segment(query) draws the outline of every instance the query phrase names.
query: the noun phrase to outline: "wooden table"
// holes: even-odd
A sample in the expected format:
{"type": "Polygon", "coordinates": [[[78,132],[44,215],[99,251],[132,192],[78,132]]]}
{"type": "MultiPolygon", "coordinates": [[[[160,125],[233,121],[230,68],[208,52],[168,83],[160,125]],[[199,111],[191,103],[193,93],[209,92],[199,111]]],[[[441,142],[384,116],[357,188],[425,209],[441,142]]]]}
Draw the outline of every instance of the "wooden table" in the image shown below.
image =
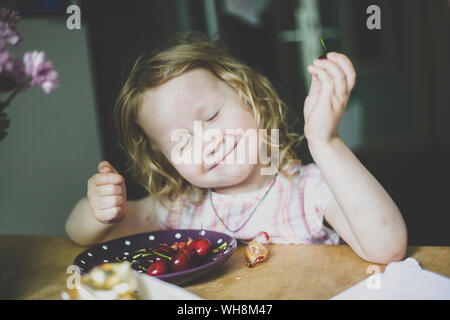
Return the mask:
{"type": "MultiPolygon", "coordinates": [[[[351,248],[345,245],[270,245],[271,259],[251,269],[245,267],[243,246],[239,246],[233,256],[215,272],[200,281],[184,287],[202,298],[210,299],[328,299],[366,278],[370,275],[367,270],[373,263],[366,262],[354,253],[351,248]]],[[[0,235],[0,299],[59,299],[70,274],[66,272],[73,259],[86,248],[75,245],[68,238],[58,237],[0,235]]],[[[410,246],[406,256],[416,258],[423,268],[450,277],[450,247],[410,246]]],[[[381,273],[385,270],[385,265],[379,265],[381,273]]]]}

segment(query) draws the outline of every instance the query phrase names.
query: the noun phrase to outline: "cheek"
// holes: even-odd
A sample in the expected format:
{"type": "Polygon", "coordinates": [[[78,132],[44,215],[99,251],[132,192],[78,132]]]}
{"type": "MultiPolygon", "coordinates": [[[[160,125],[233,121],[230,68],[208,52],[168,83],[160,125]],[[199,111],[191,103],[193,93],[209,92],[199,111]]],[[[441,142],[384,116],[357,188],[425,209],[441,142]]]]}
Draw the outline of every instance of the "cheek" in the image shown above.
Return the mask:
{"type": "Polygon", "coordinates": [[[257,124],[256,120],[251,113],[239,105],[235,107],[231,108],[230,112],[226,115],[225,119],[225,127],[231,129],[241,129],[245,132],[249,129],[255,130],[257,133],[257,124]]]}
{"type": "Polygon", "coordinates": [[[256,121],[251,114],[247,113],[245,115],[240,117],[234,123],[234,128],[238,129],[242,129],[242,134],[246,135],[240,138],[247,138],[244,145],[246,150],[250,149],[259,148],[258,143],[259,145],[259,132],[258,127],[256,121]],[[249,138],[252,137],[252,139],[249,138]]]}
{"type": "Polygon", "coordinates": [[[174,167],[181,176],[190,183],[196,186],[201,187],[208,187],[207,185],[203,185],[203,180],[202,178],[204,174],[204,170],[202,165],[200,164],[181,164],[177,165],[173,165],[174,167]]]}

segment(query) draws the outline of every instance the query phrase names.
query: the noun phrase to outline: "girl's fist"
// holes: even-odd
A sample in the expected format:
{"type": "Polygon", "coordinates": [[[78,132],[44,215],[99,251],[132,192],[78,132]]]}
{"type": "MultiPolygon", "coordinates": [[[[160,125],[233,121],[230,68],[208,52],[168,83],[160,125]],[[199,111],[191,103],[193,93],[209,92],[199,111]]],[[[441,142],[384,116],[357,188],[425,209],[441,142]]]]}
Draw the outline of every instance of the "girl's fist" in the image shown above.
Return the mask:
{"type": "Polygon", "coordinates": [[[309,93],[305,100],[303,112],[304,112],[305,124],[304,132],[309,144],[322,144],[329,141],[337,135],[338,127],[345,110],[350,97],[350,94],[355,84],[356,74],[353,65],[347,56],[335,52],[327,53],[327,59],[316,59],[312,64],[308,66],[308,72],[313,76],[309,93]]]}
{"type": "Polygon", "coordinates": [[[94,174],[88,181],[88,188],[87,195],[89,204],[92,212],[98,221],[104,223],[113,223],[121,220],[126,214],[126,191],[125,180],[108,161],[101,161],[98,166],[98,173],[94,174]]]}

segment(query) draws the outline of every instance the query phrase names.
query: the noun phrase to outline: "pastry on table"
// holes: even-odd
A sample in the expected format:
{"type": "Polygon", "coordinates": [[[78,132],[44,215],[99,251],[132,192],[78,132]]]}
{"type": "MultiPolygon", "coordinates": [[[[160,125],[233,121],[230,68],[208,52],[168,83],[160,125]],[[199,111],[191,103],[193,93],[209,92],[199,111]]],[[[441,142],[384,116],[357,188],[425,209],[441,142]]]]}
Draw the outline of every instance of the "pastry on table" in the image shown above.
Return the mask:
{"type": "Polygon", "coordinates": [[[78,289],[74,289],[68,290],[68,296],[63,294],[63,298],[67,298],[73,300],[139,300],[138,289],[138,281],[136,277],[136,273],[132,270],[130,263],[126,262],[120,263],[106,263],[96,267],[81,277],[80,286],[78,289]]]}

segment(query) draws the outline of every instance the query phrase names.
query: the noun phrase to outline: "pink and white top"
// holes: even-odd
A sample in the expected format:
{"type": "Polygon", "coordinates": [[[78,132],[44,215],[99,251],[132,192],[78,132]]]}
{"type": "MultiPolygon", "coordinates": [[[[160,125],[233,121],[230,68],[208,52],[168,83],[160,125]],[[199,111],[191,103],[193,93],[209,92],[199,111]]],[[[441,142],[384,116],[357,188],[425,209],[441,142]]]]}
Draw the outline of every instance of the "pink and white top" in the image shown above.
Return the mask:
{"type": "Polygon", "coordinates": [[[235,230],[243,225],[266,192],[271,184],[261,189],[252,192],[237,194],[225,194],[217,193],[209,189],[208,194],[204,201],[198,205],[194,205],[184,200],[188,207],[169,210],[156,201],[156,210],[159,223],[163,229],[199,229],[219,231],[230,235],[238,239],[252,239],[260,230],[268,233],[270,237],[270,242],[284,244],[340,244],[340,238],[337,232],[323,225],[323,213],[327,206],[334,197],[316,164],[312,163],[307,165],[294,164],[287,172],[300,171],[291,180],[279,172],[270,191],[243,228],[235,233],[227,229],[235,230]],[[213,209],[212,204],[213,202],[217,213],[213,209]]]}

